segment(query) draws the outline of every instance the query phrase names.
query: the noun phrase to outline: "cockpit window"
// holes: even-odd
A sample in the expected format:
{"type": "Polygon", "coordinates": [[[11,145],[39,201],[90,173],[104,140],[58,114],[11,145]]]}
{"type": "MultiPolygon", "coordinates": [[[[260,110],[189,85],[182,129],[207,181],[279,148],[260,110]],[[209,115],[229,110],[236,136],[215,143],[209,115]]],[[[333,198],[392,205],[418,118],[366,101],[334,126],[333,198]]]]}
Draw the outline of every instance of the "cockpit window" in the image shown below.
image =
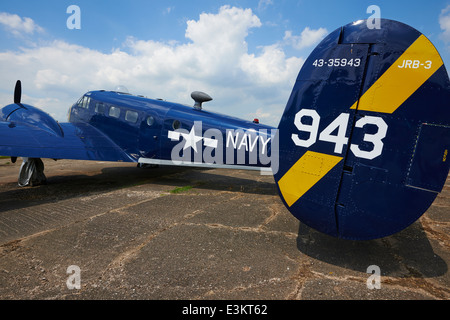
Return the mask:
{"type": "Polygon", "coordinates": [[[136,123],[136,122],[138,118],[138,113],[134,111],[127,110],[125,116],[125,120],[132,123],[136,123]]]}
{"type": "Polygon", "coordinates": [[[82,107],[87,109],[88,107],[89,109],[90,97],[84,96],[83,99],[82,103],[82,107]]]}
{"type": "Polygon", "coordinates": [[[90,97],[86,96],[81,97],[77,102],[76,105],[79,107],[83,108],[87,108],[89,107],[90,97]]]}
{"type": "Polygon", "coordinates": [[[83,106],[82,105],[83,100],[84,96],[82,97],[77,101],[76,105],[79,107],[83,106]]]}
{"type": "Polygon", "coordinates": [[[120,114],[120,108],[119,108],[115,106],[111,106],[109,110],[109,116],[116,118],[119,118],[120,114]]]}

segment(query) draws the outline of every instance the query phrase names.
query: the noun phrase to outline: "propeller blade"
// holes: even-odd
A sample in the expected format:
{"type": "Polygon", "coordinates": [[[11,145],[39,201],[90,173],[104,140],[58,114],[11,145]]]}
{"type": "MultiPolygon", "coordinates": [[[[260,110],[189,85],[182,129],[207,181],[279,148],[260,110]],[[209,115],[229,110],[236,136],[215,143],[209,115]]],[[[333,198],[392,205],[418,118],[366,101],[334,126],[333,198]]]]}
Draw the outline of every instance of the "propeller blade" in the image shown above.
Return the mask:
{"type": "Polygon", "coordinates": [[[21,94],[22,90],[21,85],[21,81],[19,80],[18,79],[15,86],[14,95],[14,103],[19,104],[21,103],[21,94]]]}

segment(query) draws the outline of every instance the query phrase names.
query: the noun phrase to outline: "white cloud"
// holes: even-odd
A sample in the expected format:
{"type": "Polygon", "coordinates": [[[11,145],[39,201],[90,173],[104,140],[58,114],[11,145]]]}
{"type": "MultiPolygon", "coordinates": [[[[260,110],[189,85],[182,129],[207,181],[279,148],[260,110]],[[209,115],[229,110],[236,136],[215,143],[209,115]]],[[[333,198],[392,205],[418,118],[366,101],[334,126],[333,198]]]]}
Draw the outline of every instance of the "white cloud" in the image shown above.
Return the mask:
{"type": "Polygon", "coordinates": [[[292,35],[292,31],[285,31],[284,41],[299,50],[315,45],[327,35],[328,33],[327,29],[321,28],[315,30],[308,27],[306,27],[299,36],[292,35]]]}
{"type": "Polygon", "coordinates": [[[447,6],[447,7],[442,10],[439,17],[439,21],[440,27],[443,31],[440,36],[443,41],[447,43],[450,43],[450,5],[447,6]]]}
{"type": "Polygon", "coordinates": [[[36,32],[41,33],[45,30],[35,23],[32,19],[28,17],[22,18],[16,14],[12,14],[4,12],[0,12],[0,24],[2,25],[10,32],[15,36],[21,36],[25,34],[31,35],[36,32]]]}
{"type": "Polygon", "coordinates": [[[286,58],[283,50],[276,44],[274,45],[263,47],[263,53],[257,57],[253,54],[243,54],[240,60],[240,66],[252,83],[261,86],[270,86],[285,82],[286,79],[293,79],[298,73],[303,63],[303,59],[294,57],[286,58]]]}
{"type": "Polygon", "coordinates": [[[258,11],[265,10],[268,6],[273,5],[273,0],[259,0],[258,5],[258,11]]]}
{"type": "MultiPolygon", "coordinates": [[[[283,111],[291,90],[304,59],[296,57],[287,57],[279,44],[262,47],[260,53],[250,53],[246,41],[250,29],[261,27],[261,22],[251,9],[242,9],[224,5],[216,14],[202,13],[198,20],[191,20],[187,22],[185,43],[144,40],[129,37],[122,48],[106,53],[61,41],[55,41],[28,48],[23,48],[15,52],[0,52],[0,67],[2,74],[0,81],[0,106],[11,103],[14,84],[17,79],[21,79],[23,87],[23,103],[33,104],[53,115],[60,121],[65,121],[68,109],[85,91],[101,89],[112,90],[118,85],[124,85],[133,93],[188,104],[193,104],[189,94],[196,90],[205,91],[215,99],[205,105],[205,109],[240,117],[244,115],[251,120],[255,117],[262,117],[261,122],[276,126],[283,111]]],[[[314,39],[318,38],[319,29],[314,32],[314,39]]],[[[312,41],[305,38],[303,42],[312,41]]]]}

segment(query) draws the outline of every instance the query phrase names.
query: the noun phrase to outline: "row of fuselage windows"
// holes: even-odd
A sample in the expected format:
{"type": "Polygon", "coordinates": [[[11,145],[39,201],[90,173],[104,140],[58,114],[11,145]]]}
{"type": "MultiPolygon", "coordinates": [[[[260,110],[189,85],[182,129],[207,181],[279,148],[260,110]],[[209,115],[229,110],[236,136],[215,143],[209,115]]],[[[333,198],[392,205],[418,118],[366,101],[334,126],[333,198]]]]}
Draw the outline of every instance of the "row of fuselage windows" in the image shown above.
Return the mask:
{"type": "MultiPolygon", "coordinates": [[[[96,102],[94,112],[98,114],[107,115],[114,118],[119,118],[122,110],[117,106],[111,105],[108,110],[108,105],[101,102],[96,102]]],[[[125,110],[125,120],[133,124],[137,122],[139,116],[138,112],[130,110],[125,110]]],[[[77,104],[77,105],[82,108],[88,109],[91,101],[91,97],[87,96],[82,97],[77,104]]],[[[151,116],[148,116],[146,121],[149,126],[153,125],[155,119],[151,116]]]]}

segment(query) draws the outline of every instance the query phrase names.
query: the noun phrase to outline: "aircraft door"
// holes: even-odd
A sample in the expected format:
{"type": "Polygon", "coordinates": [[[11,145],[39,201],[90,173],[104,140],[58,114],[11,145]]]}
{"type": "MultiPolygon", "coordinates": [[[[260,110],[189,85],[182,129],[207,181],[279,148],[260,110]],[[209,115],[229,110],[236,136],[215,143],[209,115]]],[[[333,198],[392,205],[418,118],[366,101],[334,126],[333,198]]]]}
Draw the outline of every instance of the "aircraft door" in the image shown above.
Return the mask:
{"type": "Polygon", "coordinates": [[[146,158],[159,158],[160,143],[161,131],[161,121],[158,116],[154,113],[147,113],[145,117],[142,119],[140,128],[139,139],[139,148],[140,156],[146,158]]]}

